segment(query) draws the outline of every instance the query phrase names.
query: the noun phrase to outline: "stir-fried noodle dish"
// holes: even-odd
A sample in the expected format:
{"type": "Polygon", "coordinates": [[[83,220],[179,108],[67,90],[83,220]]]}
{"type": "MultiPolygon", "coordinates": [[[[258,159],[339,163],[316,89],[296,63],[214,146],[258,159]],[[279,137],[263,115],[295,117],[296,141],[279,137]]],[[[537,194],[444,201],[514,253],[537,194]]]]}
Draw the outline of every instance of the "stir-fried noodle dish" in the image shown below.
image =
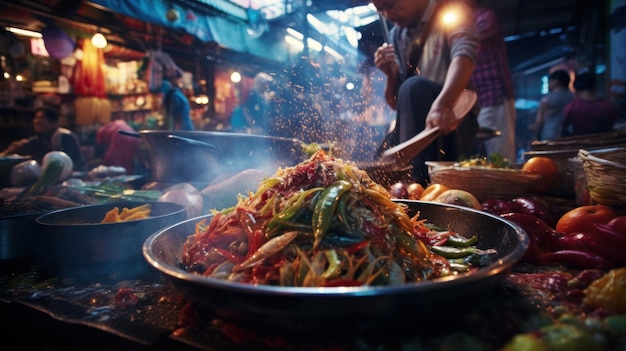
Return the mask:
{"type": "Polygon", "coordinates": [[[188,237],[183,246],[182,263],[185,270],[209,277],[242,283],[305,287],[372,286],[399,285],[433,279],[461,272],[469,272],[488,262],[494,250],[480,250],[474,246],[477,237],[466,238],[447,228],[436,228],[416,214],[412,217],[408,214],[406,204],[394,202],[386,189],[372,180],[365,171],[358,168],[354,163],[335,158],[320,149],[309,159],[293,167],[279,168],[274,175],[263,180],[256,192],[238,196],[238,203],[233,207],[213,212],[212,218],[199,221],[196,225],[196,232],[188,237]]]}

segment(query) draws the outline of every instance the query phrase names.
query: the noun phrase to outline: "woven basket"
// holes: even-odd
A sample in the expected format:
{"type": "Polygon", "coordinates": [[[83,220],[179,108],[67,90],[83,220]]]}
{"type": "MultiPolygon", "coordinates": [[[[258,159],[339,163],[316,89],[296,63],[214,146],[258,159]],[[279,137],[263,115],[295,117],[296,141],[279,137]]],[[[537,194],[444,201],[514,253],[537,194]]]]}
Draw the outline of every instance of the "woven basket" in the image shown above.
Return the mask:
{"type": "Polygon", "coordinates": [[[522,196],[530,192],[530,189],[541,179],[541,175],[528,173],[517,169],[507,169],[472,167],[462,167],[457,165],[453,162],[433,162],[427,161],[431,183],[438,183],[443,184],[450,188],[464,190],[473,194],[478,200],[483,201],[489,199],[498,199],[509,200],[515,197],[522,196]]]}
{"type": "Polygon", "coordinates": [[[578,156],[582,161],[591,199],[598,204],[609,205],[621,205],[626,204],[626,186],[623,185],[626,180],[626,148],[617,148],[611,151],[593,153],[583,149],[579,150],[578,156]]]}

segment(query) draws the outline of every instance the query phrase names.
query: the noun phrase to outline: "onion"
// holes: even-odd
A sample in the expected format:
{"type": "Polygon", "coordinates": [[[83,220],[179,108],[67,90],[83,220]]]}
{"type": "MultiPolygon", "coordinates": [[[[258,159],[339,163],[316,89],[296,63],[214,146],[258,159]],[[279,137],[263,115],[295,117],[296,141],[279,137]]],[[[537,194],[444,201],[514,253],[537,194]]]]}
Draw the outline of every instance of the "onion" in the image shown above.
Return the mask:
{"type": "Polygon", "coordinates": [[[408,195],[407,184],[403,182],[396,182],[390,186],[389,191],[391,195],[393,198],[402,199],[407,199],[408,195]]]}
{"type": "Polygon", "coordinates": [[[63,169],[59,177],[56,181],[62,181],[68,178],[72,175],[73,169],[73,162],[71,158],[70,158],[68,154],[62,151],[51,151],[45,154],[42,161],[42,168],[44,171],[53,160],[59,160],[63,165],[63,169]]]}
{"type": "Polygon", "coordinates": [[[38,180],[42,173],[42,169],[40,165],[37,161],[33,160],[27,160],[29,161],[24,161],[14,166],[11,171],[10,176],[10,182],[11,186],[16,187],[29,186],[33,184],[38,180]]]}
{"type": "Polygon", "coordinates": [[[187,218],[193,218],[201,215],[203,208],[203,199],[202,195],[198,189],[189,183],[180,183],[167,188],[166,188],[161,196],[158,200],[160,202],[170,202],[179,204],[184,206],[187,214],[187,218]]]}

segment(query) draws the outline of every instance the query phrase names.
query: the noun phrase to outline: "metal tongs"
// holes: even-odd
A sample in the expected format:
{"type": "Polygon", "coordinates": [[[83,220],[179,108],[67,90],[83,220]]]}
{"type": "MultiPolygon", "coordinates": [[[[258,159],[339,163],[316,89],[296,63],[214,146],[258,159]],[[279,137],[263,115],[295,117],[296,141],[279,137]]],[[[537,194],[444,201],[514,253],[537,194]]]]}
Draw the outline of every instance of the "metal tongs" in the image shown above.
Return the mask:
{"type": "Polygon", "coordinates": [[[389,43],[389,38],[390,32],[387,20],[382,14],[379,10],[378,15],[379,13],[379,22],[381,26],[381,31],[383,38],[383,42],[385,43],[389,43]]]}

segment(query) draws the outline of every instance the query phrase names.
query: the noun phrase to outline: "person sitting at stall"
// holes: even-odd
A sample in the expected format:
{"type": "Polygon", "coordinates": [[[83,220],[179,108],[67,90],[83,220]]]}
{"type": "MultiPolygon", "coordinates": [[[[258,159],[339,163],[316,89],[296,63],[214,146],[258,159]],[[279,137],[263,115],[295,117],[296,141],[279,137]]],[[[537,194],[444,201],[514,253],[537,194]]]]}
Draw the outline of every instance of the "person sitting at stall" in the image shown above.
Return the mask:
{"type": "Polygon", "coordinates": [[[467,115],[459,125],[452,108],[462,91],[470,86],[470,79],[475,66],[479,41],[475,28],[472,9],[466,4],[460,1],[414,0],[373,0],[372,2],[383,16],[395,24],[389,35],[390,43],[385,43],[377,49],[374,55],[374,64],[387,76],[385,95],[387,102],[397,113],[394,131],[386,137],[377,153],[381,154],[387,149],[408,140],[426,128],[440,127],[441,136],[411,161],[413,167],[412,175],[416,182],[425,184],[430,181],[425,161],[455,161],[464,156],[469,157],[473,150],[476,133],[478,129],[477,108],[467,115]],[[453,9],[458,21],[452,26],[448,26],[442,19],[443,15],[453,9]]]}
{"type": "Polygon", "coordinates": [[[563,119],[561,125],[561,136],[575,136],[589,134],[609,132],[613,129],[618,113],[615,104],[611,101],[596,94],[595,78],[591,72],[585,70],[576,75],[573,85],[575,89],[575,99],[566,106],[563,113],[563,119]]]}
{"type": "Polygon", "coordinates": [[[142,158],[140,157],[141,145],[141,139],[136,137],[121,134],[120,131],[124,131],[137,133],[121,116],[114,114],[113,120],[98,129],[96,135],[96,143],[104,149],[104,154],[100,164],[106,166],[114,166],[123,167],[128,175],[136,174],[136,169],[141,163],[142,158]]]}
{"type": "Polygon", "coordinates": [[[59,126],[59,121],[60,115],[56,109],[45,107],[40,107],[35,110],[33,121],[33,126],[35,135],[31,137],[18,140],[13,142],[4,150],[0,152],[0,156],[5,156],[11,154],[17,154],[31,157],[42,165],[44,156],[51,151],[63,151],[73,160],[73,168],[76,172],[85,170],[86,163],[81,149],[81,145],[77,135],[68,129],[59,126]]]}

